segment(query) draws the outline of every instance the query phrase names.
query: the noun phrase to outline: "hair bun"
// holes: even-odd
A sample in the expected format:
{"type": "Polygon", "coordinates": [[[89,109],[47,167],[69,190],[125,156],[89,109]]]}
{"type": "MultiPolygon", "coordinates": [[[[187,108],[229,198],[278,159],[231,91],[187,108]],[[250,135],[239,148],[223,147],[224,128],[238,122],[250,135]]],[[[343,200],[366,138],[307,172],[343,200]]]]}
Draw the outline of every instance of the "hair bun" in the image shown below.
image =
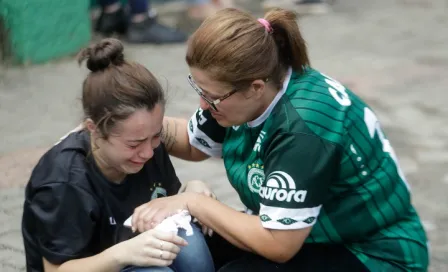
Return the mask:
{"type": "Polygon", "coordinates": [[[122,43],[118,40],[113,38],[107,38],[89,47],[82,50],[78,58],[78,62],[81,64],[83,60],[87,60],[87,68],[93,72],[100,71],[104,70],[112,64],[118,66],[124,63],[123,47],[122,43]]]}

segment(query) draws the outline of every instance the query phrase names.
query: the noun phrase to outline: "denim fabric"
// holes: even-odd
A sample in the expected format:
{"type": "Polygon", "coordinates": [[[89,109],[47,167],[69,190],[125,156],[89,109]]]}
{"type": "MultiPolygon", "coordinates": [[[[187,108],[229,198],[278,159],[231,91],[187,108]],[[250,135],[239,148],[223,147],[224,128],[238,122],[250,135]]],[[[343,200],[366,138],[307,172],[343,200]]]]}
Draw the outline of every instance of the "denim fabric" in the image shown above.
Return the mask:
{"type": "Polygon", "coordinates": [[[194,224],[192,224],[194,234],[191,236],[186,236],[185,230],[180,229],[178,235],[183,238],[188,242],[187,246],[183,247],[170,267],[129,267],[122,270],[122,272],[168,272],[172,271],[179,272],[213,272],[215,271],[212,257],[204,237],[200,229],[194,224]]]}

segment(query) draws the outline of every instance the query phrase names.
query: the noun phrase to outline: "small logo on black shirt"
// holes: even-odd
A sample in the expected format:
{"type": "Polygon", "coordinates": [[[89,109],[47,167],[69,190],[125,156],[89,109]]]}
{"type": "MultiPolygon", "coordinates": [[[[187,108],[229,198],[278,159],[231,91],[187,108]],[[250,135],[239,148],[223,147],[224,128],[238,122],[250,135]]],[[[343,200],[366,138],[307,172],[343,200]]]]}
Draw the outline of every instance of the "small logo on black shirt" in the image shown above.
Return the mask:
{"type": "Polygon", "coordinates": [[[161,183],[154,183],[151,189],[152,194],[151,195],[151,200],[162,197],[166,197],[167,196],[167,192],[165,188],[161,187],[161,183]]]}

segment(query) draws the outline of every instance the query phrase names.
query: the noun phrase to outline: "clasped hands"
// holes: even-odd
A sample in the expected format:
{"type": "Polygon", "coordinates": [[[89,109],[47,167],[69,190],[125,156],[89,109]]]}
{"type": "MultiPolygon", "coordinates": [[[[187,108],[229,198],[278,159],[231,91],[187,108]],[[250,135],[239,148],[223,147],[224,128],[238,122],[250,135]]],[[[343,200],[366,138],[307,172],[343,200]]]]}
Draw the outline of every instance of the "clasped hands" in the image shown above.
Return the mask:
{"type": "MultiPolygon", "coordinates": [[[[201,181],[195,180],[187,183],[182,187],[177,195],[155,199],[136,208],[132,217],[132,230],[140,232],[136,237],[118,244],[112,247],[108,250],[121,266],[133,265],[140,266],[170,266],[182,247],[188,245],[187,241],[174,233],[160,231],[153,228],[164,219],[169,216],[176,213],[180,210],[188,210],[188,200],[197,196],[197,194],[202,194],[216,199],[216,197],[211,191],[206,184],[201,181]]],[[[213,230],[202,224],[203,232],[211,235],[213,230]]]]}
{"type": "MultiPolygon", "coordinates": [[[[140,233],[151,229],[158,225],[162,220],[182,210],[188,210],[188,202],[198,194],[202,194],[209,197],[216,199],[216,195],[211,190],[205,183],[199,180],[192,180],[182,186],[177,195],[155,199],[136,208],[134,211],[132,218],[132,228],[133,232],[139,231],[140,233]]],[[[210,228],[199,222],[201,224],[203,233],[211,236],[213,232],[210,228]]],[[[198,220],[193,219],[195,223],[198,220]]]]}

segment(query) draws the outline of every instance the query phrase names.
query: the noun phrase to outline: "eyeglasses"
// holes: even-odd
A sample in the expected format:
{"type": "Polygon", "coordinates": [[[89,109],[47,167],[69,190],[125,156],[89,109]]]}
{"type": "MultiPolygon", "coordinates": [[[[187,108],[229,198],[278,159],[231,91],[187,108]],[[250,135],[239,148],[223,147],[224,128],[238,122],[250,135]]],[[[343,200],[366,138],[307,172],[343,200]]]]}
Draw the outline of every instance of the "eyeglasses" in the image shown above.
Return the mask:
{"type": "Polygon", "coordinates": [[[196,84],[193,79],[191,74],[189,75],[188,76],[188,80],[192,88],[197,92],[200,97],[206,101],[209,106],[215,111],[218,111],[217,107],[215,106],[224,100],[228,98],[232,95],[238,91],[235,89],[226,94],[219,98],[214,100],[210,99],[205,96],[203,92],[196,84]]]}

